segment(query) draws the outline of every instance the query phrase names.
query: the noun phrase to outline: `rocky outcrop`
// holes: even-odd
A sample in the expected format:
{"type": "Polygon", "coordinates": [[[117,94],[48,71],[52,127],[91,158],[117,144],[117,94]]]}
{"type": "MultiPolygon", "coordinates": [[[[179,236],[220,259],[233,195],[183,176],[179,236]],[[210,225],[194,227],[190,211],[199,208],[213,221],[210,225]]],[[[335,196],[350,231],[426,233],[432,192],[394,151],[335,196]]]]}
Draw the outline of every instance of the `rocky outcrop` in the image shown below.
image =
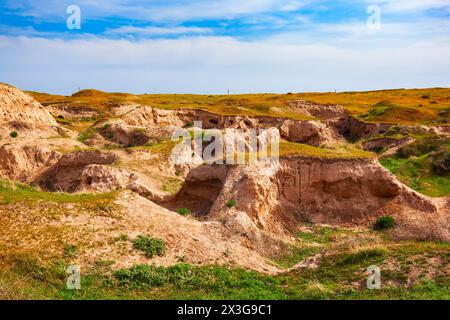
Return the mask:
{"type": "Polygon", "coordinates": [[[0,85],[0,135],[7,137],[12,130],[19,131],[23,130],[26,131],[32,130],[49,135],[57,133],[56,129],[57,123],[48,111],[34,99],[23,92],[13,87],[1,84],[0,85]]]}
{"type": "Polygon", "coordinates": [[[367,123],[359,120],[352,117],[345,117],[343,118],[329,121],[329,125],[335,128],[338,133],[345,138],[350,141],[354,141],[376,135],[380,135],[385,133],[393,126],[389,124],[375,123],[367,123]]]}
{"type": "Polygon", "coordinates": [[[307,101],[301,100],[295,100],[287,102],[287,107],[294,111],[294,112],[302,114],[324,120],[327,120],[347,117],[348,115],[344,108],[338,105],[326,104],[325,105],[307,101]]]}
{"type": "Polygon", "coordinates": [[[119,171],[114,170],[103,166],[114,163],[117,159],[116,154],[97,151],[78,151],[67,154],[61,157],[58,162],[35,179],[35,183],[42,187],[43,189],[51,191],[57,191],[74,192],[84,190],[93,185],[92,189],[96,189],[95,185],[99,185],[98,189],[102,189],[102,183],[107,180],[113,181],[113,185],[117,185],[119,180],[124,179],[119,171]],[[113,172],[118,176],[113,179],[113,172]],[[99,166],[91,166],[93,165],[101,165],[99,166]]]}
{"type": "MultiPolygon", "coordinates": [[[[122,122],[121,126],[127,125],[136,128],[146,128],[146,131],[153,130],[158,127],[158,132],[154,132],[147,135],[162,137],[162,135],[170,136],[172,132],[178,128],[192,126],[196,122],[200,122],[203,129],[241,129],[246,130],[251,129],[262,130],[260,129],[279,128],[282,138],[292,142],[298,142],[318,146],[326,142],[333,142],[340,139],[335,130],[326,123],[319,121],[293,120],[285,118],[278,118],[258,116],[253,117],[241,115],[233,116],[215,114],[202,110],[187,110],[183,109],[171,110],[161,110],[148,107],[143,107],[135,110],[122,117],[122,122]],[[163,133],[162,128],[168,129],[163,133]]],[[[330,116],[340,112],[341,111],[328,111],[330,116]]],[[[121,141],[127,141],[127,138],[120,138],[121,141]]],[[[129,134],[125,134],[122,136],[129,136],[129,134]]],[[[114,135],[117,139],[118,135],[114,135]]]]}
{"type": "Polygon", "coordinates": [[[18,180],[24,182],[28,181],[31,179],[41,171],[53,166],[58,161],[61,156],[59,152],[53,151],[46,147],[39,147],[34,145],[18,146],[8,144],[0,147],[0,177],[6,179],[18,180]]]}
{"type": "Polygon", "coordinates": [[[88,107],[68,105],[55,105],[47,106],[46,109],[52,114],[56,117],[59,117],[64,119],[79,120],[86,118],[94,118],[99,115],[99,112],[88,107]]]}
{"type": "Polygon", "coordinates": [[[415,192],[402,184],[391,174],[373,160],[345,159],[327,159],[294,157],[287,159],[281,159],[279,163],[251,165],[224,166],[216,165],[211,166],[203,165],[191,171],[181,192],[170,201],[161,204],[167,208],[172,209],[186,207],[199,217],[216,220],[236,220],[237,214],[248,216],[253,225],[260,229],[277,234],[288,234],[295,231],[300,222],[308,221],[319,223],[346,225],[369,225],[387,208],[398,208],[389,215],[401,214],[407,211],[414,211],[416,220],[438,214],[438,209],[432,200],[415,192]],[[236,203],[230,209],[227,203],[233,199],[236,203]]]}

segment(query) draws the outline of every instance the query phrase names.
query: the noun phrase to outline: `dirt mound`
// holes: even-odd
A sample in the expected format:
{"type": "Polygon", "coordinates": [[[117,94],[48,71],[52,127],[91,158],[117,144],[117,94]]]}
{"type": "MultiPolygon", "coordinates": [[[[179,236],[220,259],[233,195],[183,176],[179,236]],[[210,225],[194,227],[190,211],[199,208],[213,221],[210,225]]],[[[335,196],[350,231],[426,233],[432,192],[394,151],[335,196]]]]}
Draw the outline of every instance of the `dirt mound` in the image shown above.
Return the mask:
{"type": "Polygon", "coordinates": [[[54,165],[61,156],[59,152],[53,151],[46,147],[39,147],[35,145],[18,146],[12,145],[4,145],[0,147],[0,177],[7,179],[19,180],[23,182],[28,181],[40,172],[54,165]]]}
{"type": "Polygon", "coordinates": [[[329,124],[336,129],[339,134],[345,138],[350,141],[354,141],[376,135],[380,135],[385,133],[394,125],[379,123],[367,123],[359,120],[352,117],[345,117],[340,119],[334,120],[330,120],[329,124]]]}
{"type": "Polygon", "coordinates": [[[0,84],[0,122],[1,126],[0,133],[3,136],[8,136],[12,130],[23,131],[33,130],[50,135],[56,133],[57,123],[48,111],[44,107],[31,97],[17,89],[6,85],[0,84]]]}
{"type": "MultiPolygon", "coordinates": [[[[413,191],[402,184],[392,175],[377,163],[371,160],[320,159],[298,157],[296,158],[282,159],[279,164],[261,164],[254,166],[245,165],[239,166],[201,166],[191,171],[181,192],[171,200],[161,205],[171,209],[186,207],[196,215],[209,219],[225,221],[236,219],[237,214],[245,214],[254,226],[276,234],[289,234],[296,231],[299,223],[307,221],[311,222],[353,226],[358,225],[371,225],[384,209],[394,207],[398,209],[388,213],[409,220],[405,212],[415,212],[415,219],[427,219],[432,216],[440,214],[438,208],[432,200],[413,191]],[[229,207],[231,199],[235,205],[229,207]]],[[[423,223],[422,228],[429,227],[423,223]]]]}
{"type": "Polygon", "coordinates": [[[342,106],[329,104],[324,105],[312,102],[301,100],[296,100],[287,102],[287,107],[298,113],[313,117],[324,120],[334,119],[338,118],[342,118],[347,116],[347,112],[345,110],[342,106]]]}
{"type": "Polygon", "coordinates": [[[161,140],[169,138],[178,127],[170,127],[150,126],[146,127],[132,126],[127,124],[121,120],[116,121],[100,123],[96,125],[96,127],[101,138],[96,135],[91,137],[86,143],[90,145],[96,145],[101,144],[106,140],[114,142],[124,146],[142,146],[148,143],[156,143],[161,140]]]}
{"type": "Polygon", "coordinates": [[[95,190],[97,185],[99,190],[104,190],[104,185],[106,181],[110,181],[112,186],[120,186],[119,181],[125,178],[120,170],[114,170],[105,166],[113,163],[118,159],[115,154],[98,151],[79,151],[63,155],[56,164],[41,174],[34,182],[46,190],[53,191],[75,192],[87,189],[87,186],[91,186],[95,190]],[[91,166],[93,165],[101,165],[99,166],[91,166]]]}

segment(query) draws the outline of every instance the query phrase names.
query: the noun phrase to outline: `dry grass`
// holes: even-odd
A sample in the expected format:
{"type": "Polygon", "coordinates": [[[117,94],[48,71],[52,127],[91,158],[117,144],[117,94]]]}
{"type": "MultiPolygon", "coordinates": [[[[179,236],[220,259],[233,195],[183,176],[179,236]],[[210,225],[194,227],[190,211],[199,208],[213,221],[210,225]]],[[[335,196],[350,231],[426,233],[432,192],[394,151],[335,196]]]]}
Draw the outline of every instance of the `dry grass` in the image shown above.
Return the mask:
{"type": "Polygon", "coordinates": [[[364,116],[365,121],[406,124],[431,123],[448,123],[448,115],[444,113],[450,106],[450,88],[434,88],[432,89],[406,89],[363,92],[327,93],[262,94],[228,95],[196,95],[174,94],[150,94],[136,95],[124,93],[107,93],[96,90],[83,90],[69,97],[32,92],[27,92],[44,105],[69,104],[75,106],[80,106],[103,112],[121,104],[135,104],[148,105],[163,109],[174,109],[183,108],[207,110],[218,114],[287,117],[297,119],[309,119],[305,115],[299,114],[286,107],[286,102],[294,100],[306,100],[324,104],[340,104],[354,116],[364,116]]]}

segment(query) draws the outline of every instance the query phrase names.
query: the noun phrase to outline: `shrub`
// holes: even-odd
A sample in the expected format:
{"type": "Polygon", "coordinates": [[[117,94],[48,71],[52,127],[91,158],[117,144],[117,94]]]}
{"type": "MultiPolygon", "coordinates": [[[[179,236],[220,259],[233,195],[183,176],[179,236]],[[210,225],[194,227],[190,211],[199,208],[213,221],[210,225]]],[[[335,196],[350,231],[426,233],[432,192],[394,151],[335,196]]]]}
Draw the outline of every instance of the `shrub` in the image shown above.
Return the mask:
{"type": "Polygon", "coordinates": [[[440,157],[434,160],[432,164],[432,168],[435,173],[442,176],[446,176],[450,175],[450,153],[448,152],[447,152],[440,157]]]}
{"type": "Polygon", "coordinates": [[[343,256],[340,261],[338,261],[337,265],[342,265],[357,264],[382,257],[386,254],[387,250],[383,248],[363,248],[356,251],[343,256]]]}
{"type": "Polygon", "coordinates": [[[75,257],[77,251],[77,247],[75,245],[69,244],[64,247],[64,255],[69,258],[71,258],[75,257]]]}
{"type": "Polygon", "coordinates": [[[133,242],[133,247],[136,249],[141,251],[145,253],[147,258],[151,258],[156,255],[160,256],[164,255],[165,251],[165,243],[163,240],[140,235],[133,242]]]}
{"type": "Polygon", "coordinates": [[[19,137],[18,136],[18,133],[16,131],[12,131],[10,134],[10,137],[15,138],[19,137]]]}
{"type": "Polygon", "coordinates": [[[396,223],[394,218],[390,216],[383,216],[378,218],[374,226],[374,229],[377,230],[385,230],[393,228],[396,226],[396,223]]]}
{"type": "Polygon", "coordinates": [[[186,216],[191,214],[191,211],[187,208],[181,208],[177,210],[177,213],[183,216],[186,216]]]}
{"type": "Polygon", "coordinates": [[[231,208],[236,206],[236,202],[233,198],[232,200],[229,200],[226,204],[227,207],[231,208]]]}
{"type": "Polygon", "coordinates": [[[442,149],[448,141],[444,138],[434,136],[432,137],[428,137],[417,141],[407,146],[402,148],[397,151],[397,156],[401,158],[409,158],[414,156],[419,157],[427,154],[432,152],[436,152],[442,149]]]}

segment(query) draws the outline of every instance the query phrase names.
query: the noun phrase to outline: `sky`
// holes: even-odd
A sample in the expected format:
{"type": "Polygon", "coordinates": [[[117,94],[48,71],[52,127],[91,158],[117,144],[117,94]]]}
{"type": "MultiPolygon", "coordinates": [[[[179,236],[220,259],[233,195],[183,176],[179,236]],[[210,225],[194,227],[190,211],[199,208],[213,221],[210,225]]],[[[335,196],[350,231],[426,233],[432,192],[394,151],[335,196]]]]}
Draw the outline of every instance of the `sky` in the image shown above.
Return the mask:
{"type": "Polygon", "coordinates": [[[351,91],[402,88],[450,87],[450,0],[345,0],[341,1],[277,0],[108,0],[0,0],[0,82],[8,83],[22,89],[69,95],[81,89],[92,88],[112,92],[225,94],[228,90],[232,93],[274,93],[324,91],[351,91]]]}

